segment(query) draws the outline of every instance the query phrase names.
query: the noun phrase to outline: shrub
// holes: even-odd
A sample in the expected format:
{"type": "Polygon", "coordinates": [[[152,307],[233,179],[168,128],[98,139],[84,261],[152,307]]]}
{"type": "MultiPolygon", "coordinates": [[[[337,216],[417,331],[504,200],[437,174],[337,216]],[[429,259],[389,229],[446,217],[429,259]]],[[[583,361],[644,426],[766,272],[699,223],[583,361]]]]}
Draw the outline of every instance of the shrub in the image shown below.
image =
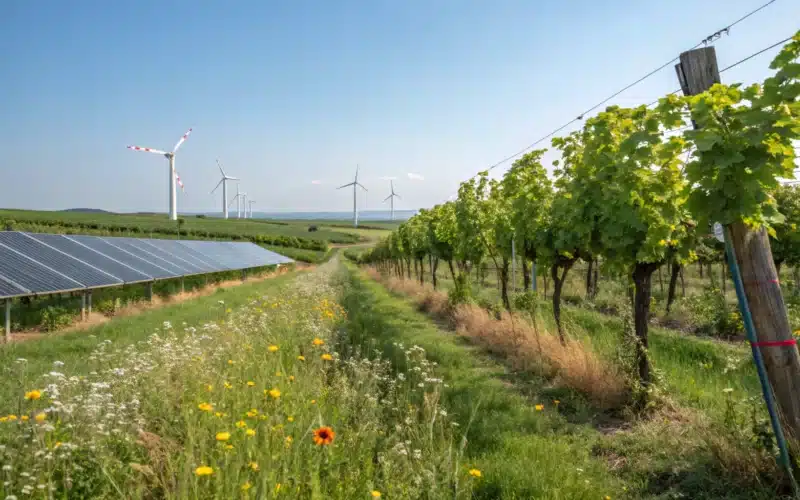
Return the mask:
{"type": "Polygon", "coordinates": [[[72,315],[66,308],[55,306],[47,306],[42,312],[40,325],[46,332],[55,331],[70,325],[72,321],[72,315]]]}
{"type": "Polygon", "coordinates": [[[728,338],[739,336],[743,330],[743,322],[738,309],[729,306],[720,290],[716,288],[706,288],[702,294],[689,296],[682,300],[683,306],[687,308],[698,333],[728,338]]]}
{"type": "Polygon", "coordinates": [[[457,275],[454,281],[454,285],[448,294],[448,300],[451,306],[454,306],[458,304],[465,304],[473,302],[472,289],[467,273],[462,273],[457,275]]]}

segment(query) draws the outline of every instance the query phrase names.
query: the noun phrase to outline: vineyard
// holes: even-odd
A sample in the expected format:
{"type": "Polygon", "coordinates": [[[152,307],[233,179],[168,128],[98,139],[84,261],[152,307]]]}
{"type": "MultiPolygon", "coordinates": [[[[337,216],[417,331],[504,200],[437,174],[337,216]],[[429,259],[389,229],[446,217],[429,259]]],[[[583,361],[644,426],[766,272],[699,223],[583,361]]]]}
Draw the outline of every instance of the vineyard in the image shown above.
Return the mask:
{"type": "Polygon", "coordinates": [[[675,306],[679,282],[685,296],[688,268],[704,270],[719,262],[722,276],[708,288],[709,309],[723,312],[712,328],[741,338],[751,322],[762,344],[789,347],[763,350],[763,359],[787,433],[800,435],[799,404],[800,365],[791,330],[799,328],[800,280],[800,187],[783,181],[794,179],[796,164],[795,142],[800,138],[800,32],[772,60],[774,75],[752,86],[715,84],[706,90],[682,97],[670,93],[653,105],[633,108],[609,107],[569,135],[552,139],[552,147],[560,155],[551,179],[542,161],[545,150],[527,152],[498,180],[485,171],[460,185],[457,198],[412,217],[372,250],[356,257],[359,262],[375,265],[385,277],[429,279],[434,288],[441,287],[444,275],[451,305],[476,302],[474,281],[485,281],[487,272],[496,277],[503,310],[532,310],[534,319],[542,309],[540,283],[551,287],[549,299],[554,330],[562,346],[574,341],[563,317],[564,285],[578,262],[586,285],[583,299],[591,308],[604,288],[612,288],[619,297],[613,312],[624,319],[618,338],[627,357],[621,365],[626,372],[628,407],[638,412],[659,403],[660,373],[652,358],[651,322],[655,317],[654,276],[667,276],[667,291],[659,298],[666,313],[675,306]],[[746,317],[742,317],[724,292],[732,292],[736,283],[742,284],[739,298],[747,300],[746,317]],[[523,294],[513,294],[508,284],[514,271],[523,275],[523,294]],[[714,235],[713,223],[722,225],[727,246],[714,235]],[[729,266],[735,274],[725,276],[729,266]]]}

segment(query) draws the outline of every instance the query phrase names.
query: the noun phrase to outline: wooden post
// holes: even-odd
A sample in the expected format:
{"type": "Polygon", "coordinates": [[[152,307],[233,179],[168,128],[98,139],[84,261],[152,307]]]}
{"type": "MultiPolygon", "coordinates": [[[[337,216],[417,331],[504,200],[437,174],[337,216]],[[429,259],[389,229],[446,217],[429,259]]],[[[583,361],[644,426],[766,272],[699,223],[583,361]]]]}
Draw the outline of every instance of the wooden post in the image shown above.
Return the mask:
{"type": "Polygon", "coordinates": [[[12,299],[6,298],[4,301],[5,318],[4,319],[5,326],[4,331],[4,342],[8,342],[10,340],[11,328],[11,305],[12,299]]]}
{"type": "Polygon", "coordinates": [[[84,292],[81,296],[81,321],[85,321],[86,319],[86,311],[87,299],[86,292],[84,292]]]}
{"type": "Polygon", "coordinates": [[[153,282],[148,282],[146,286],[146,292],[147,300],[152,303],[153,297],[153,282]]]}
{"type": "Polygon", "coordinates": [[[516,256],[515,239],[512,238],[512,288],[513,292],[516,292],[516,256]]]}
{"type": "Polygon", "coordinates": [[[180,285],[181,293],[184,293],[185,291],[185,286],[184,279],[182,276],[180,279],[180,285]]]}
{"type": "MultiPolygon", "coordinates": [[[[764,362],[768,379],[783,421],[791,438],[800,440],[800,356],[796,345],[789,343],[793,340],[787,313],[774,262],[766,229],[749,227],[741,220],[729,225],[730,243],[736,256],[731,265],[738,265],[744,296],[739,298],[740,304],[746,301],[752,320],[758,342],[777,342],[778,344],[758,347],[764,362]]],[[[676,69],[684,94],[691,95],[701,93],[720,81],[714,48],[707,47],[682,53],[676,69]]]]}
{"type": "Polygon", "coordinates": [[[92,292],[88,290],[87,295],[87,310],[89,315],[93,314],[92,313],[92,292]]]}

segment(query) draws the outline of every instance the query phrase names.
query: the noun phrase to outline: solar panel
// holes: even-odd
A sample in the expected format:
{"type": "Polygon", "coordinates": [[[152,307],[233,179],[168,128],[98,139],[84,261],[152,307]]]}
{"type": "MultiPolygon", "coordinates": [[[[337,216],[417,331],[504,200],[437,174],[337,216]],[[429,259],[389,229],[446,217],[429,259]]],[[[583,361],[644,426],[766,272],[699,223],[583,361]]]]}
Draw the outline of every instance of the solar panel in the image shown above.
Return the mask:
{"type": "Polygon", "coordinates": [[[15,297],[13,296],[25,295],[29,293],[27,290],[18,287],[7,281],[0,275],[0,298],[15,297]]]}
{"type": "Polygon", "coordinates": [[[20,252],[39,263],[56,270],[86,287],[99,287],[124,284],[121,280],[90,265],[74,258],[20,232],[0,232],[0,243],[20,252]]]}
{"type": "Polygon", "coordinates": [[[200,268],[205,272],[215,272],[221,268],[221,265],[181,244],[175,240],[168,240],[151,239],[143,241],[150,245],[158,248],[173,255],[177,256],[194,265],[200,268]]]}
{"type": "Polygon", "coordinates": [[[71,279],[50,268],[37,263],[24,255],[0,243],[0,275],[14,283],[34,293],[51,293],[85,288],[82,284],[71,279]]]}
{"type": "Polygon", "coordinates": [[[55,293],[171,278],[204,273],[243,269],[292,262],[292,260],[249,242],[227,242],[184,240],[167,240],[10,232],[0,232],[0,298],[46,293],[55,293]]]}
{"type": "Polygon", "coordinates": [[[149,261],[134,255],[119,248],[105,241],[98,237],[79,235],[69,235],[64,236],[87,247],[105,254],[110,257],[154,278],[163,279],[177,277],[177,274],[153,264],[149,261]]]}
{"type": "Polygon", "coordinates": [[[105,255],[80,244],[62,235],[51,234],[25,233],[26,235],[72,256],[120,279],[126,283],[132,283],[152,280],[153,277],[128,266],[105,255]]]}
{"type": "Polygon", "coordinates": [[[188,274],[195,274],[207,272],[209,271],[205,269],[205,266],[199,266],[196,264],[185,259],[184,256],[174,252],[169,252],[151,243],[152,240],[146,240],[142,239],[131,243],[136,244],[145,250],[185,269],[188,274]]]}
{"type": "Polygon", "coordinates": [[[102,238],[107,242],[119,247],[127,251],[171,272],[176,276],[192,274],[190,270],[173,262],[169,257],[166,258],[156,255],[147,248],[145,248],[134,240],[130,238],[102,238]]]}

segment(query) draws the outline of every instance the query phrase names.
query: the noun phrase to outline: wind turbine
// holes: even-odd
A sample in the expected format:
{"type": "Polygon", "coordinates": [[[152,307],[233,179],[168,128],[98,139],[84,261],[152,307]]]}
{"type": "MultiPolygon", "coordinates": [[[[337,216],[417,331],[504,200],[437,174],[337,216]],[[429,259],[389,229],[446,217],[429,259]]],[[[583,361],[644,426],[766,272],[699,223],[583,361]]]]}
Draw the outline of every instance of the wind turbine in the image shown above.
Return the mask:
{"type": "Polygon", "coordinates": [[[211,195],[222,184],[222,192],[223,196],[222,200],[223,210],[223,216],[225,220],[229,218],[227,198],[227,185],[226,181],[231,180],[239,180],[238,178],[227,176],[221,164],[218,159],[216,161],[222,176],[221,180],[219,182],[211,192],[211,195]]]}
{"type": "Polygon", "coordinates": [[[237,183],[237,193],[236,195],[231,201],[228,205],[228,207],[233,204],[234,200],[237,204],[237,219],[241,218],[241,203],[242,197],[245,193],[240,193],[239,188],[239,183],[237,183]]]}
{"type": "Polygon", "coordinates": [[[247,200],[247,195],[244,191],[241,194],[241,203],[243,214],[243,218],[246,219],[248,218],[247,205],[248,207],[247,200]]]}
{"type": "Polygon", "coordinates": [[[357,168],[354,181],[350,183],[341,186],[336,189],[341,189],[346,187],[353,186],[353,215],[354,227],[358,227],[358,222],[357,199],[357,187],[361,187],[364,191],[368,191],[365,187],[358,182],[358,172],[359,168],[357,164],[357,168]]]}
{"type": "Polygon", "coordinates": [[[397,197],[398,199],[402,199],[401,198],[398,194],[394,192],[393,185],[393,180],[390,180],[391,192],[391,193],[387,198],[383,200],[384,204],[387,200],[391,200],[391,213],[390,220],[393,221],[394,219],[394,198],[397,197]]]}
{"type": "Polygon", "coordinates": [[[256,200],[248,200],[249,210],[249,217],[247,218],[252,218],[253,213],[252,206],[255,202],[256,204],[256,200]]]}
{"type": "Polygon", "coordinates": [[[171,220],[177,220],[176,186],[176,180],[177,174],[175,168],[175,156],[178,149],[188,137],[192,130],[191,127],[180,139],[176,144],[172,152],[166,152],[149,148],[128,145],[127,148],[138,151],[142,151],[164,155],[169,160],[169,216],[171,220]]]}

